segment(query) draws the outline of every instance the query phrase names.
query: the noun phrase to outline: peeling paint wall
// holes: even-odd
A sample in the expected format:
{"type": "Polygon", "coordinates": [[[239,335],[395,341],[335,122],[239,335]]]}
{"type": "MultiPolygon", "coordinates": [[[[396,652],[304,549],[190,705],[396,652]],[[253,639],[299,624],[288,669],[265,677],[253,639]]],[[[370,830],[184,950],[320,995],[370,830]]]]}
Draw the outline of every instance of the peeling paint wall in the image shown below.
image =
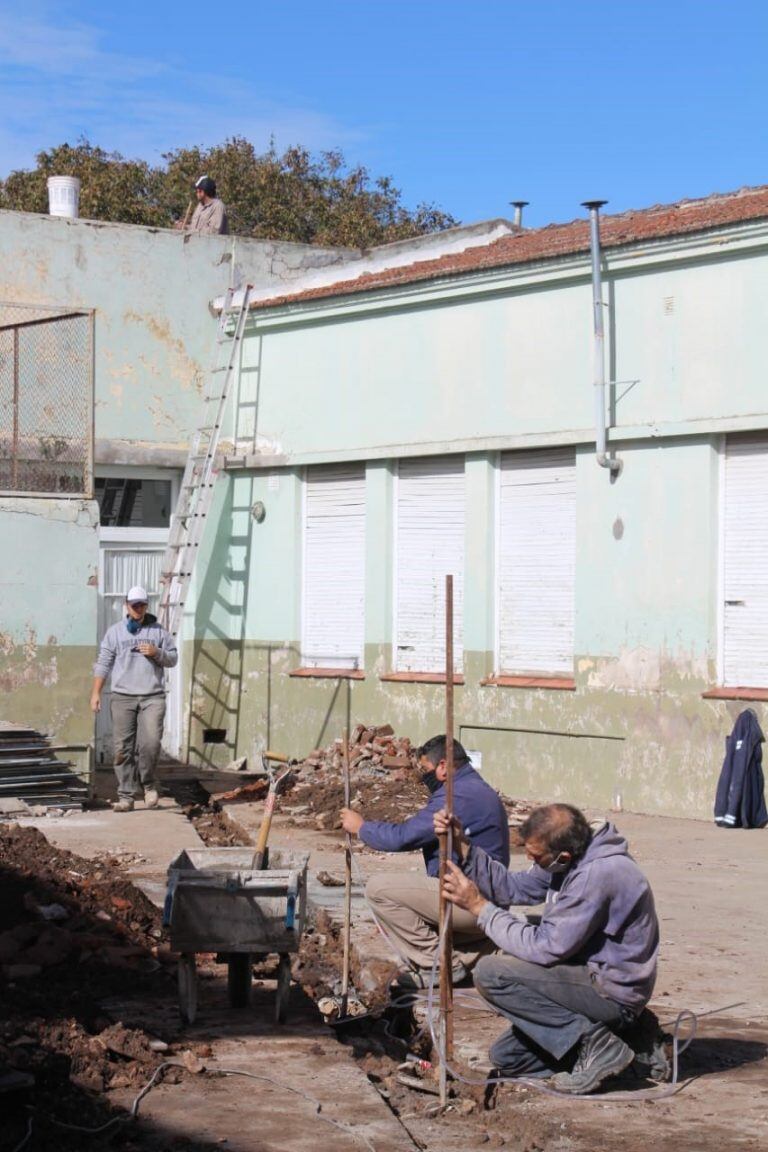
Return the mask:
{"type": "MultiPolygon", "coordinates": [[[[233,283],[286,284],[310,270],[339,262],[347,255],[344,251],[229,237],[190,236],[174,231],[0,211],[0,301],[95,309],[95,435],[97,464],[183,467],[191,430],[200,422],[200,396],[215,347],[216,323],[208,303],[233,283]]],[[[99,552],[98,510],[95,502],[0,498],[0,536],[5,544],[0,574],[0,716],[33,725],[65,742],[92,741],[94,726],[88,703],[97,639],[97,595],[99,552]]]]}
{"type": "MultiPolygon", "coordinates": [[[[465,456],[467,495],[464,595],[464,685],[456,688],[456,731],[467,745],[483,752],[483,771],[507,792],[539,799],[555,797],[607,809],[618,793],[626,809],[709,818],[726,735],[746,702],[706,699],[701,695],[717,683],[720,454],[725,432],[768,430],[768,307],[762,286],[768,271],[768,228],[759,235],[693,238],[606,257],[610,376],[624,382],[610,391],[614,443],[624,467],[615,484],[595,463],[592,425],[591,308],[588,260],[574,260],[476,278],[264,311],[256,316],[244,350],[243,368],[258,375],[258,412],[248,467],[230,473],[231,537],[220,523],[201,589],[202,602],[222,608],[237,586],[238,602],[216,635],[206,632],[206,610],[197,613],[194,646],[197,683],[190,746],[194,756],[216,761],[274,746],[299,756],[359,721],[388,722],[419,740],[444,727],[444,690],[439,686],[380,680],[392,668],[393,478],[398,456],[457,452],[465,456]],[[498,451],[568,444],[576,449],[575,691],[481,685],[495,670],[494,575],[498,451]],[[366,460],[367,544],[365,680],[305,679],[289,675],[301,663],[301,475],[305,463],[366,460]],[[202,729],[214,713],[228,733],[226,747],[201,746],[202,729]],[[244,510],[256,499],[267,509],[263,524],[249,520],[244,510]]],[[[768,706],[752,703],[765,726],[768,706]]]]}
{"type": "Polygon", "coordinates": [[[90,501],[0,497],[0,539],[4,540],[0,574],[0,715],[3,719],[31,725],[63,742],[82,743],[92,739],[93,722],[88,703],[91,671],[96,637],[96,581],[98,569],[98,518],[96,505],[90,501]]]}
{"type": "MultiPolygon", "coordinates": [[[[701,699],[714,681],[716,566],[714,561],[717,451],[709,438],[667,445],[641,444],[626,450],[624,491],[599,473],[590,452],[580,449],[577,459],[577,546],[575,691],[514,688],[480,684],[494,671],[492,548],[495,522],[494,453],[476,454],[467,460],[467,516],[464,591],[465,685],[456,687],[456,731],[467,745],[484,753],[483,771],[506,792],[536,798],[555,797],[608,808],[618,790],[627,809],[702,817],[709,814],[726,735],[743,704],[701,699]],[[612,532],[618,509],[626,526],[620,540],[612,532]]],[[[217,537],[209,539],[199,570],[197,638],[188,644],[193,685],[189,751],[194,761],[222,764],[236,755],[254,756],[269,745],[299,756],[360,721],[389,722],[419,740],[444,727],[444,691],[441,686],[381,681],[392,668],[392,467],[378,460],[367,465],[368,562],[367,566],[365,680],[291,678],[300,663],[301,543],[301,468],[232,476],[217,511],[217,537]],[[225,745],[203,745],[205,727],[223,727],[228,734],[225,745]],[[267,517],[259,525],[247,513],[255,500],[264,502],[267,517]]]]}
{"type": "Polygon", "coordinates": [[[97,460],[102,442],[127,441],[162,447],[185,447],[199,417],[198,404],[206,373],[212,361],[216,328],[208,303],[233,284],[287,284],[312,268],[340,262],[347,251],[229,236],[199,236],[168,230],[0,211],[0,247],[5,255],[0,268],[0,301],[96,309],[96,422],[97,460]]]}

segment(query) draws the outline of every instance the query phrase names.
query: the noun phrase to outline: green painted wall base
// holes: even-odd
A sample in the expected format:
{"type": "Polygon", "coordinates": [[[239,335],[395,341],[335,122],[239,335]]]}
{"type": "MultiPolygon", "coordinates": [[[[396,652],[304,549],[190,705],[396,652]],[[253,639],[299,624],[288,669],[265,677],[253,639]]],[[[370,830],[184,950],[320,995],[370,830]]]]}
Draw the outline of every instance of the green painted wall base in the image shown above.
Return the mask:
{"type": "MultiPolygon", "coordinates": [[[[455,688],[456,734],[467,747],[482,752],[482,774],[510,796],[542,801],[558,799],[589,807],[610,808],[618,791],[625,810],[710,819],[725,737],[744,703],[701,699],[709,681],[656,661],[646,691],[621,689],[621,668],[638,654],[609,661],[585,657],[577,659],[576,691],[480,686],[491,661],[489,654],[467,653],[465,659],[466,684],[455,688]]],[[[366,680],[295,678],[288,674],[299,665],[298,643],[197,641],[189,654],[193,656],[190,761],[219,766],[238,755],[246,755],[257,765],[260,751],[271,746],[298,758],[338,737],[359,722],[391,723],[397,732],[419,742],[444,728],[444,687],[437,685],[380,681],[380,675],[390,669],[390,653],[386,647],[369,646],[366,650],[366,680]],[[226,744],[203,744],[204,728],[226,728],[226,744]]]]}

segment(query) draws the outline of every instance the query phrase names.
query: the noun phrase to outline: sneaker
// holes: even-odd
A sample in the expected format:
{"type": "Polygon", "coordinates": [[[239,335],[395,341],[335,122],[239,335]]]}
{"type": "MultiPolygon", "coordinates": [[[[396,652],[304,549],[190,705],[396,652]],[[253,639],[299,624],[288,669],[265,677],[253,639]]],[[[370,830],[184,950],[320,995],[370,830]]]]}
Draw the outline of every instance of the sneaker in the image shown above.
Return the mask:
{"type": "MultiPolygon", "coordinates": [[[[398,973],[393,982],[393,986],[399,991],[405,991],[428,990],[432,972],[432,969],[412,969],[408,968],[398,973]]],[[[457,961],[452,967],[452,981],[454,986],[467,980],[470,974],[465,966],[461,961],[457,961]]],[[[435,975],[435,987],[437,988],[439,981],[439,968],[435,975]]]]}
{"type": "Polygon", "coordinates": [[[551,1087],[560,1092],[571,1094],[588,1094],[593,1092],[607,1079],[620,1073],[631,1064],[634,1058],[634,1051],[608,1028],[601,1024],[581,1038],[577,1056],[573,1071],[569,1073],[563,1072],[556,1074],[551,1081],[551,1087]]]}
{"type": "Polygon", "coordinates": [[[159,798],[159,794],[157,790],[153,788],[145,790],[144,795],[145,808],[154,808],[158,806],[159,798]]]}
{"type": "Polygon", "coordinates": [[[114,812],[122,813],[132,811],[134,808],[134,801],[131,799],[121,799],[113,803],[112,808],[114,812]]]}

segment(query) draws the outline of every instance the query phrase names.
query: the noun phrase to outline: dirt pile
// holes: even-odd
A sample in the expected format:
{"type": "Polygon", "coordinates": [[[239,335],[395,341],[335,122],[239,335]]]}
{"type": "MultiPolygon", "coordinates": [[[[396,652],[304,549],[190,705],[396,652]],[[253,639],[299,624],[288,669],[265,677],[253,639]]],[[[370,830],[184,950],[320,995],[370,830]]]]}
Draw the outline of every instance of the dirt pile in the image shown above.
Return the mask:
{"type": "MultiPolygon", "coordinates": [[[[121,874],[119,858],[84,859],[50,844],[37,829],[0,824],[0,1104],[5,1122],[0,1133],[0,1150],[19,1146],[32,1116],[33,1132],[29,1147],[60,1152],[82,1147],[83,1135],[59,1126],[53,1119],[90,1129],[116,1116],[107,1094],[116,1089],[138,1090],[173,1050],[173,1037],[160,1026],[156,1033],[128,1026],[110,1012],[107,1004],[140,994],[159,1020],[168,1018],[160,1009],[175,997],[175,959],[166,946],[157,908],[121,874]]],[[[132,1146],[143,1150],[162,1146],[131,1129],[132,1146]]],[[[184,1075],[172,1068],[166,1075],[184,1075]]]]}
{"type": "MultiPolygon", "coordinates": [[[[396,736],[391,725],[372,726],[360,724],[352,732],[349,748],[351,805],[365,814],[366,819],[398,822],[406,819],[424,806],[426,794],[416,763],[417,746],[406,736],[396,736]]],[[[293,787],[279,795],[278,802],[279,810],[296,825],[316,827],[320,830],[337,830],[341,828],[339,812],[344,803],[343,751],[341,738],[324,747],[316,749],[298,765],[293,777],[293,787]]],[[[526,818],[535,805],[502,795],[511,827],[518,827],[526,818]]]]}

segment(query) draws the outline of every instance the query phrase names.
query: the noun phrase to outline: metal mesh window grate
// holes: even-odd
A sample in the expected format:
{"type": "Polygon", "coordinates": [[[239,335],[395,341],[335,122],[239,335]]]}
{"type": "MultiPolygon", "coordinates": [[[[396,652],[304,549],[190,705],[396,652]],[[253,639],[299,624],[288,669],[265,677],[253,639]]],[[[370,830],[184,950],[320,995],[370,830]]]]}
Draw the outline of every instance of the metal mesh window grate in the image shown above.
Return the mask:
{"type": "Polygon", "coordinates": [[[0,493],[19,494],[90,496],[92,487],[93,417],[93,314],[0,302],[0,493]]]}

